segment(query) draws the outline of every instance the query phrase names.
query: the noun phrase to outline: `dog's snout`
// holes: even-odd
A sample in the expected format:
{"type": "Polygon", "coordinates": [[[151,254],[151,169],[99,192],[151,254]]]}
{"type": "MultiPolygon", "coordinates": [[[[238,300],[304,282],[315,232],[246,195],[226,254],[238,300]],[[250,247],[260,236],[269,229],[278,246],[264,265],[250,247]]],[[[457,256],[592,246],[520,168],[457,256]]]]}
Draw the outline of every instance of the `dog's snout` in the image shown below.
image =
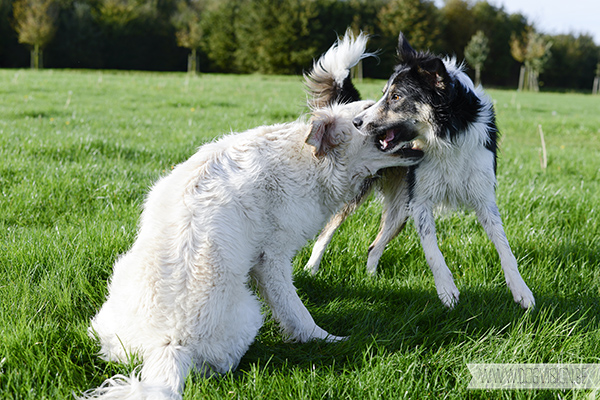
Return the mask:
{"type": "Polygon", "coordinates": [[[363,119],[360,117],[355,117],[352,121],[353,125],[358,129],[360,129],[363,124],[363,119]]]}

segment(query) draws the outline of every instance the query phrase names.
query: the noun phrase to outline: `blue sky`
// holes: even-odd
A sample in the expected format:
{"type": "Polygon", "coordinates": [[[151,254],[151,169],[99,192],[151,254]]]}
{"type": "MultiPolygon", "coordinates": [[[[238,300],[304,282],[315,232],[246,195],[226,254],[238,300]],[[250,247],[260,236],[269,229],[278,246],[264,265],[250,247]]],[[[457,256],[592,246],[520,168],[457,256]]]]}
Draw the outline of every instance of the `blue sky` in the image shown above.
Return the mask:
{"type": "Polygon", "coordinates": [[[594,39],[596,44],[600,45],[600,0],[488,0],[490,4],[497,6],[503,6],[506,11],[510,13],[520,12],[527,17],[529,21],[533,23],[537,30],[546,33],[552,34],[575,33],[590,33],[594,39]]]}

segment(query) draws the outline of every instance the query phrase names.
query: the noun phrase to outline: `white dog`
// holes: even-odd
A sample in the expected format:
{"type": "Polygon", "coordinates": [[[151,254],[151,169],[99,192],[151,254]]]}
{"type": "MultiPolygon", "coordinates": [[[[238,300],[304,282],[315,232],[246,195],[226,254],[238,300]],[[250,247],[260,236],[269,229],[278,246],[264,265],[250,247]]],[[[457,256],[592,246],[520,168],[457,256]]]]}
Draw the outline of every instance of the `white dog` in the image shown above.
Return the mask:
{"type": "Polygon", "coordinates": [[[310,123],[299,120],[292,123],[261,127],[237,134],[232,134],[200,148],[198,152],[155,185],[146,199],[138,236],[132,248],[115,263],[107,300],[92,321],[91,333],[100,340],[102,356],[108,360],[126,362],[133,353],[142,358],[141,376],[118,376],[108,380],[101,387],[86,393],[86,397],[111,399],[180,398],[186,376],[191,369],[203,374],[224,373],[235,368],[255,337],[263,321],[258,300],[247,285],[251,276],[286,336],[302,343],[313,339],[340,340],[318,326],[300,300],[293,285],[291,260],[297,250],[318,233],[331,216],[357,195],[363,181],[384,167],[415,165],[423,154],[410,150],[411,143],[400,143],[383,151],[375,137],[362,134],[352,123],[354,117],[374,102],[363,101],[313,110],[310,123]]]}

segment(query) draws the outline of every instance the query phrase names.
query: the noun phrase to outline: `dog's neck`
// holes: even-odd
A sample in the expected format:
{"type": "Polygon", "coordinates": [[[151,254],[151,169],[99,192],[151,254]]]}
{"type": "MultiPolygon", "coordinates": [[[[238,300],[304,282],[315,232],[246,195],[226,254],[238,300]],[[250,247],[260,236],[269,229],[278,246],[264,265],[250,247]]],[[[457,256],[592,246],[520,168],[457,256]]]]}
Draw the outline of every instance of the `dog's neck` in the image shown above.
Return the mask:
{"type": "Polygon", "coordinates": [[[345,157],[335,149],[320,159],[314,159],[314,164],[316,172],[316,182],[321,188],[320,192],[323,196],[323,205],[328,209],[330,213],[335,213],[344,205],[351,201],[360,193],[363,183],[369,176],[376,172],[370,171],[365,167],[358,169],[349,167],[345,157]]]}

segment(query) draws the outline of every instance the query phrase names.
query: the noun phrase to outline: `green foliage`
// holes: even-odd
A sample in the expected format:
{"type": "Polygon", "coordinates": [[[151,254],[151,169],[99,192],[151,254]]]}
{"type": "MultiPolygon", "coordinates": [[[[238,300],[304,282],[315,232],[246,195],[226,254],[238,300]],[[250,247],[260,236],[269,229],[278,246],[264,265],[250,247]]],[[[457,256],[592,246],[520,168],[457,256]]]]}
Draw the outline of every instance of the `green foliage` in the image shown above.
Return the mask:
{"type": "Polygon", "coordinates": [[[155,2],[144,0],[99,0],[95,5],[97,13],[97,19],[103,23],[107,27],[114,29],[121,30],[125,29],[134,21],[138,19],[152,19],[156,17],[157,10],[155,2]]]}
{"type": "Polygon", "coordinates": [[[575,36],[571,34],[567,35],[557,35],[545,38],[552,42],[552,55],[543,71],[542,78],[546,86],[555,87],[584,88],[589,87],[593,77],[595,67],[600,60],[600,51],[590,35],[581,35],[575,36]],[[586,74],[576,73],[566,74],[565,71],[586,71],[586,74]]]}
{"type": "MultiPolygon", "coordinates": [[[[460,212],[437,218],[439,244],[461,292],[461,301],[452,312],[441,306],[412,222],[386,249],[376,278],[366,275],[366,249],[377,233],[381,209],[377,201],[369,201],[341,227],[324,258],[321,271],[314,277],[301,270],[310,253],[310,244],[294,258],[296,287],[318,324],[335,334],[351,336],[346,343],[284,343],[276,325],[269,319],[236,371],[211,380],[189,375],[184,399],[250,399],[475,398],[490,399],[588,398],[586,391],[468,391],[467,362],[497,362],[600,363],[600,220],[596,217],[600,190],[600,109],[596,98],[575,94],[521,93],[491,90],[502,132],[497,197],[508,236],[523,275],[536,296],[537,309],[526,313],[512,302],[495,251],[471,212],[460,212]],[[543,124],[548,155],[548,168],[540,168],[538,125],[543,124]]],[[[1,69],[0,74],[0,228],[0,399],[70,399],[117,373],[129,374],[131,367],[105,363],[96,356],[97,347],[86,334],[89,320],[102,304],[113,262],[133,244],[143,198],[154,181],[191,155],[198,146],[216,136],[261,125],[293,120],[305,110],[300,77],[205,74],[200,78],[181,73],[128,73],[93,71],[29,71],[1,69]]],[[[366,80],[358,87],[367,98],[379,98],[384,81],[366,80]]]]}
{"type": "Polygon", "coordinates": [[[475,85],[481,84],[480,73],[487,58],[489,53],[489,42],[483,31],[478,31],[471,39],[465,49],[465,57],[468,63],[472,65],[475,69],[476,73],[475,85]]]}
{"type": "Polygon", "coordinates": [[[177,9],[171,19],[172,23],[176,30],[176,36],[178,45],[189,49],[197,49],[201,47],[203,31],[201,24],[202,15],[204,11],[204,6],[203,2],[196,0],[189,2],[185,0],[180,0],[177,4],[177,9]]]}
{"type": "MultiPolygon", "coordinates": [[[[509,14],[502,9],[494,6],[485,1],[480,1],[475,3],[471,9],[475,23],[475,29],[483,31],[489,41],[490,55],[483,67],[487,71],[486,78],[486,82],[492,82],[496,85],[507,85],[516,79],[516,73],[515,62],[510,53],[510,40],[513,32],[522,32],[528,25],[525,17],[519,14],[509,14]]],[[[453,51],[450,47],[449,52],[453,51]]]]}
{"type": "Polygon", "coordinates": [[[203,49],[216,69],[225,72],[241,72],[237,66],[236,59],[236,50],[238,47],[238,33],[237,28],[240,15],[240,7],[243,0],[214,0],[208,7],[202,19],[204,35],[203,49]]]}
{"type": "Polygon", "coordinates": [[[433,2],[428,0],[391,0],[382,7],[378,15],[379,27],[382,33],[387,37],[393,38],[397,43],[397,37],[400,30],[406,36],[413,47],[417,49],[429,49],[435,47],[440,34],[438,12],[433,2]]]}
{"type": "Polygon", "coordinates": [[[56,30],[55,22],[58,10],[57,5],[54,0],[18,0],[13,3],[13,10],[15,29],[19,36],[19,42],[42,48],[46,46],[53,37],[56,30]]]}
{"type": "Polygon", "coordinates": [[[464,59],[464,49],[471,37],[475,34],[477,29],[471,3],[465,0],[448,0],[440,10],[444,22],[442,36],[446,44],[445,53],[455,54],[460,59],[464,59]]]}
{"type": "Polygon", "coordinates": [[[489,42],[483,31],[478,31],[471,39],[469,43],[465,49],[465,56],[468,62],[475,66],[481,68],[486,60],[489,53],[489,42]]]}
{"type": "Polygon", "coordinates": [[[38,69],[43,67],[43,49],[52,39],[56,31],[56,21],[58,10],[57,3],[53,0],[18,0],[13,3],[14,27],[18,34],[18,39],[20,43],[31,45],[31,68],[38,69]]]}
{"type": "Polygon", "coordinates": [[[314,24],[318,23],[318,11],[315,1],[281,0],[247,0],[241,5],[237,41],[239,46],[236,50],[236,61],[241,71],[277,74],[297,73],[301,71],[300,65],[309,65],[316,53],[317,46],[311,34],[314,24]]]}
{"type": "Polygon", "coordinates": [[[519,38],[516,34],[511,37],[511,53],[518,62],[523,63],[524,69],[522,69],[522,78],[519,83],[519,90],[523,89],[526,90],[539,91],[538,79],[546,64],[551,55],[550,50],[552,42],[545,39],[542,34],[535,32],[532,28],[528,28],[519,38]]]}
{"type": "Polygon", "coordinates": [[[188,57],[188,72],[195,73],[199,71],[197,51],[202,46],[203,34],[203,27],[201,22],[205,7],[204,1],[198,0],[193,0],[189,2],[185,0],[180,0],[177,4],[177,9],[174,13],[171,19],[173,25],[176,30],[175,34],[178,46],[184,47],[191,50],[191,54],[188,57]]]}

